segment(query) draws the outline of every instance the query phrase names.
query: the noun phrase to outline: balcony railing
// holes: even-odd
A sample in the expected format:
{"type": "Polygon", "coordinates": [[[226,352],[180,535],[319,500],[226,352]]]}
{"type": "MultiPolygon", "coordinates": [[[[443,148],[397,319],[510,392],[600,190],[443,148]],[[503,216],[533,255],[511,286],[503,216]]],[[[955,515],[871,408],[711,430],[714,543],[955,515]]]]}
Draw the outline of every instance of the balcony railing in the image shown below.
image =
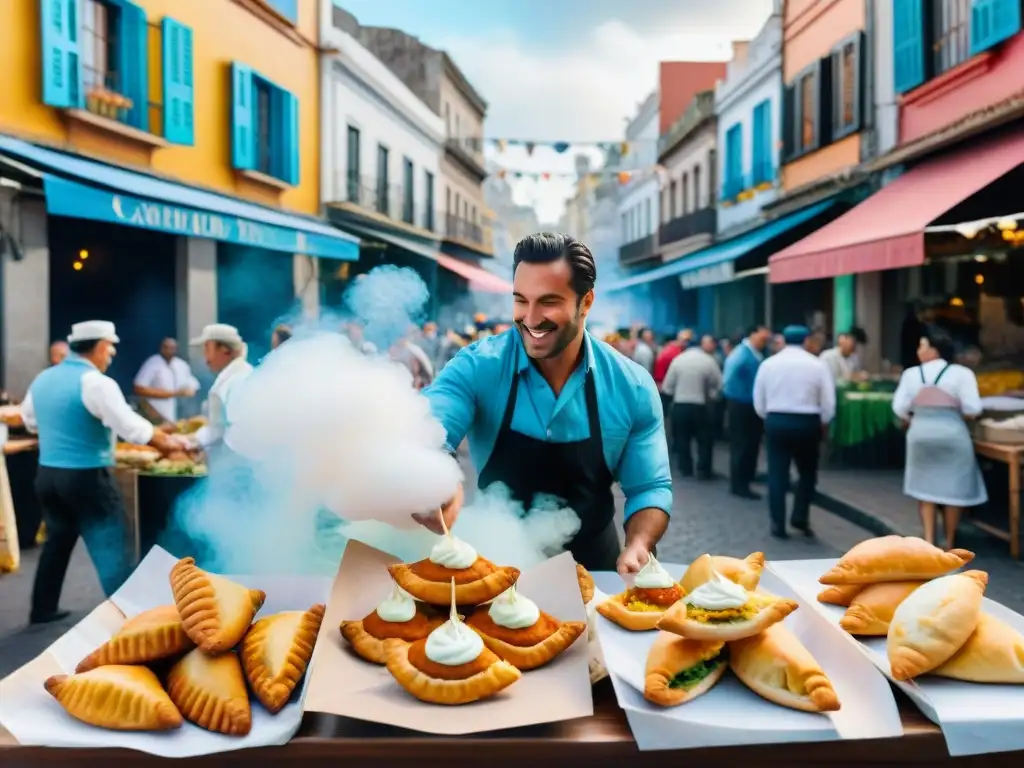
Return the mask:
{"type": "Polygon", "coordinates": [[[659,241],[661,245],[683,240],[702,234],[715,234],[717,222],[717,212],[715,208],[711,207],[698,210],[671,220],[661,225],[659,229],[659,241]]]}
{"type": "Polygon", "coordinates": [[[478,138],[466,137],[459,138],[447,138],[446,143],[446,149],[463,165],[473,173],[483,179],[487,174],[482,147],[482,140],[478,138]]]}
{"type": "Polygon", "coordinates": [[[445,221],[445,237],[447,238],[460,240],[478,245],[484,245],[483,227],[480,225],[467,220],[453,214],[447,214],[445,221]]]}
{"type": "Polygon", "coordinates": [[[655,239],[654,235],[649,235],[638,240],[624,244],[619,249],[619,262],[624,265],[633,264],[655,257],[655,239]]]}
{"type": "Polygon", "coordinates": [[[347,202],[401,222],[432,231],[434,227],[434,215],[422,201],[406,195],[406,190],[400,185],[393,185],[371,177],[364,177],[353,174],[339,174],[336,178],[334,188],[339,201],[347,202]]]}

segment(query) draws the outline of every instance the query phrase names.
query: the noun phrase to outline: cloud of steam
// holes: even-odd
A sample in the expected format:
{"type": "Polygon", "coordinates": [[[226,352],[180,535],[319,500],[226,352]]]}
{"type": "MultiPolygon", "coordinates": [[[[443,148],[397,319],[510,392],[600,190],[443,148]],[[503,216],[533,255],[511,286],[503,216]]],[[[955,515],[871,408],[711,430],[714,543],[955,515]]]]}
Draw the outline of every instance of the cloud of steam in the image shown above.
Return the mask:
{"type": "Polygon", "coordinates": [[[363,275],[358,276],[346,290],[342,299],[346,310],[364,323],[366,338],[380,350],[387,350],[393,343],[406,335],[411,325],[420,325],[425,319],[425,310],[428,305],[429,293],[426,285],[416,271],[388,264],[380,266],[363,275]]]}

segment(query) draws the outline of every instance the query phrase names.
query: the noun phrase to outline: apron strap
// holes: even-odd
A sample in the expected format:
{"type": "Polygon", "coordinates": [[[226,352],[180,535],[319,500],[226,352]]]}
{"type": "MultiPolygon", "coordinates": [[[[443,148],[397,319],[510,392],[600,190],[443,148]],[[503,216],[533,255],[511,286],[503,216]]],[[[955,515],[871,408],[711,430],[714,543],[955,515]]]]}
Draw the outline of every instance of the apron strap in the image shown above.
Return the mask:
{"type": "Polygon", "coordinates": [[[595,441],[600,451],[600,456],[604,455],[600,421],[594,376],[592,372],[588,372],[586,376],[584,385],[586,408],[587,406],[589,436],[591,440],[595,441]]]}
{"type": "Polygon", "coordinates": [[[923,365],[924,364],[920,364],[918,367],[921,381],[922,384],[927,384],[926,379],[924,374],[923,365]]]}
{"type": "Polygon", "coordinates": [[[933,382],[933,386],[938,384],[942,378],[944,374],[948,371],[951,366],[949,362],[944,367],[939,373],[933,382]]]}
{"type": "Polygon", "coordinates": [[[520,379],[520,373],[515,373],[507,399],[506,407],[500,427],[499,432],[510,430],[517,402],[517,398],[520,379]]]}

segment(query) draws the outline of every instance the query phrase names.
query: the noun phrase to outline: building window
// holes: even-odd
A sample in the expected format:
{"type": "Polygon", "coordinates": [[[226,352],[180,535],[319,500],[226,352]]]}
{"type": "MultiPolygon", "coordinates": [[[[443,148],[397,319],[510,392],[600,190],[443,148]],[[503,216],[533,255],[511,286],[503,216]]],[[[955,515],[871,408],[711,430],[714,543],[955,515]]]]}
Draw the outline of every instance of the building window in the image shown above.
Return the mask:
{"type": "Polygon", "coordinates": [[[471,220],[474,225],[478,224],[478,214],[477,207],[474,205],[471,210],[471,220]]]}
{"type": "Polygon", "coordinates": [[[798,140],[797,147],[798,151],[806,152],[816,147],[818,134],[817,107],[818,102],[817,83],[817,73],[812,71],[805,74],[798,82],[797,90],[798,94],[798,113],[799,117],[797,131],[798,140]]]}
{"type": "Polygon", "coordinates": [[[971,0],[938,0],[934,5],[934,17],[932,21],[932,74],[937,75],[951,69],[970,58],[970,34],[971,0]]]}
{"type": "Polygon", "coordinates": [[[435,205],[434,196],[435,192],[434,187],[435,183],[434,174],[429,171],[424,171],[425,200],[424,227],[430,231],[434,231],[435,227],[435,205]]]}
{"type": "Polygon", "coordinates": [[[701,179],[701,170],[700,166],[695,166],[693,170],[694,203],[694,210],[698,210],[701,208],[702,192],[700,183],[701,179]]]}
{"type": "Polygon", "coordinates": [[[379,213],[390,216],[389,193],[389,149],[382,144],[378,144],[377,161],[376,200],[376,209],[379,213]]]}
{"type": "Polygon", "coordinates": [[[254,101],[255,113],[256,161],[256,170],[269,175],[272,174],[272,153],[271,148],[276,138],[273,134],[273,123],[271,113],[271,94],[270,89],[265,82],[258,80],[254,84],[255,97],[254,101]]]}
{"type": "Polygon", "coordinates": [[[689,211],[690,207],[689,202],[689,175],[683,172],[681,180],[681,198],[680,215],[686,215],[689,211]]]}
{"type": "MultiPolygon", "coordinates": [[[[670,184],[669,199],[670,204],[669,211],[669,222],[677,217],[677,183],[674,179],[670,184]]],[[[685,178],[684,180],[684,186],[685,184],[685,178]]]]}
{"type": "Polygon", "coordinates": [[[651,199],[647,198],[644,202],[645,210],[645,214],[644,216],[646,224],[645,236],[650,236],[653,232],[653,225],[652,214],[651,199]]]}
{"type": "Polygon", "coordinates": [[[451,127],[450,103],[445,102],[444,107],[444,116],[446,132],[446,136],[451,136],[452,132],[451,127]]]}
{"type": "Polygon", "coordinates": [[[455,133],[456,137],[461,138],[460,118],[457,112],[455,115],[455,133]]]}
{"type": "Polygon", "coordinates": [[[752,119],[753,124],[752,159],[752,184],[756,186],[771,181],[774,175],[772,144],[771,100],[764,100],[755,107],[752,119]]]}
{"type": "Polygon", "coordinates": [[[415,224],[414,198],[414,166],[412,161],[407,157],[403,159],[403,198],[402,221],[408,224],[415,224]]]}
{"type": "Polygon", "coordinates": [[[97,91],[108,90],[121,93],[117,64],[117,16],[116,9],[112,9],[98,0],[83,0],[81,7],[82,16],[81,31],[81,61],[83,84],[86,94],[97,91]]]}
{"type": "Polygon", "coordinates": [[[743,159],[743,146],[742,123],[736,123],[727,130],[725,137],[725,177],[722,196],[724,200],[734,200],[744,188],[742,163],[743,159]]]}
{"type": "Polygon", "coordinates": [[[831,55],[831,76],[833,87],[833,111],[832,115],[833,137],[836,140],[859,130],[861,126],[861,95],[862,87],[861,42],[862,36],[859,32],[840,43],[831,55]]]}
{"type": "Polygon", "coordinates": [[[360,132],[358,128],[348,125],[347,130],[347,161],[346,182],[347,200],[357,204],[361,203],[361,171],[360,132]]]}
{"type": "Polygon", "coordinates": [[[299,106],[296,97],[255,72],[248,66],[238,62],[232,62],[232,103],[231,108],[232,136],[232,163],[235,168],[244,171],[255,171],[275,177],[290,185],[299,184],[299,106]]]}
{"type": "Polygon", "coordinates": [[[446,203],[445,212],[446,216],[450,216],[452,212],[452,193],[451,188],[446,186],[446,203]]]}

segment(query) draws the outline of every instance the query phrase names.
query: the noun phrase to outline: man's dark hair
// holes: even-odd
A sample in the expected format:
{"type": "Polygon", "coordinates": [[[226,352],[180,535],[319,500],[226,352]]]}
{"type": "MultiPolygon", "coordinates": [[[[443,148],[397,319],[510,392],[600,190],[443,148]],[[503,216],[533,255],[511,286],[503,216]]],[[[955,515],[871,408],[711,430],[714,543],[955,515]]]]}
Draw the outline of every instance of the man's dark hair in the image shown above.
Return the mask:
{"type": "Polygon", "coordinates": [[[944,360],[948,362],[953,362],[956,356],[955,345],[952,336],[944,329],[934,324],[928,324],[922,334],[923,338],[927,339],[931,347],[935,349],[944,360]]]}
{"type": "Polygon", "coordinates": [[[752,335],[762,330],[767,330],[768,328],[765,324],[757,323],[758,324],[753,324],[747,328],[744,337],[748,338],[752,335]]]}
{"type": "Polygon", "coordinates": [[[70,351],[77,355],[85,355],[91,353],[101,341],[98,338],[93,340],[85,340],[73,342],[69,344],[70,351]]]}
{"type": "Polygon", "coordinates": [[[593,289],[596,281],[596,264],[590,249],[582,242],[566,234],[544,232],[530,235],[520,240],[515,247],[513,259],[513,274],[520,263],[550,263],[563,258],[569,263],[572,273],[572,287],[578,297],[577,302],[587,293],[593,289]]]}
{"type": "Polygon", "coordinates": [[[848,332],[848,335],[852,337],[856,343],[863,345],[868,344],[868,338],[866,332],[861,328],[857,326],[853,326],[848,332]]]}

